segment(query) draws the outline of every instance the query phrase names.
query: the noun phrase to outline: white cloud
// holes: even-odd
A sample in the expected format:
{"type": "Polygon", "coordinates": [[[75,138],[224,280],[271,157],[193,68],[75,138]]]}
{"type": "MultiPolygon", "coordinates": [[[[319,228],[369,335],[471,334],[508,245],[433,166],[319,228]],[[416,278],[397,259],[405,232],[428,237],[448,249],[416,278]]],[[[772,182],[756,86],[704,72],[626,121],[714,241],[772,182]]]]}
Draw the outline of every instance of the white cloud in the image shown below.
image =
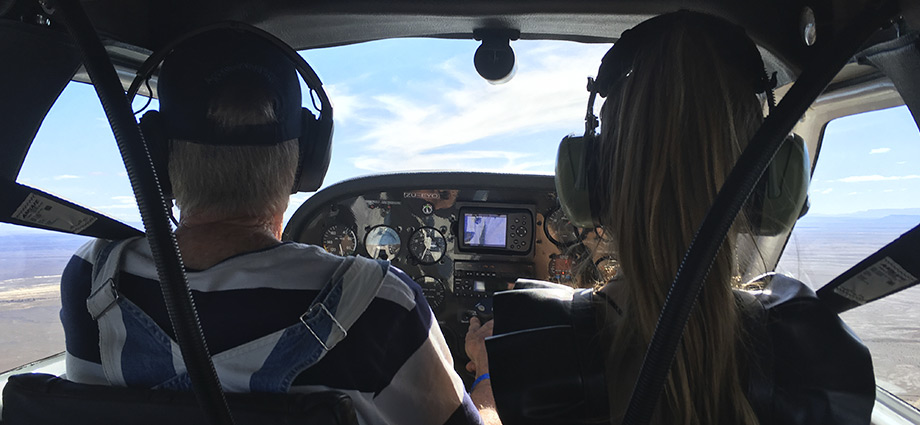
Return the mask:
{"type": "Polygon", "coordinates": [[[114,204],[110,205],[107,205],[97,206],[93,208],[100,211],[102,211],[114,209],[122,209],[137,208],[136,205],[130,204],[114,204]]]}
{"type": "Polygon", "coordinates": [[[284,223],[288,223],[290,219],[299,207],[302,204],[314,194],[312,193],[299,193],[289,196],[289,202],[288,207],[283,215],[283,219],[284,223]]]}
{"type": "Polygon", "coordinates": [[[77,179],[81,178],[80,176],[72,175],[59,175],[54,177],[53,176],[53,180],[62,180],[73,179],[77,179]]]}
{"type": "Polygon", "coordinates": [[[299,194],[294,194],[289,197],[289,203],[293,204],[297,203],[297,204],[301,203],[305,201],[309,198],[311,194],[301,193],[297,193],[299,194]]]}
{"type": "Polygon", "coordinates": [[[136,202],[134,196],[114,196],[110,198],[110,199],[118,203],[108,205],[96,206],[92,208],[100,211],[105,212],[105,210],[120,209],[137,208],[136,202]]]}
{"type": "Polygon", "coordinates": [[[92,206],[91,208],[117,220],[130,223],[138,223],[139,227],[142,220],[134,196],[126,195],[121,196],[113,196],[109,198],[115,203],[106,205],[92,206]]]}
{"type": "Polygon", "coordinates": [[[899,161],[897,162],[896,163],[896,164],[901,165],[905,164],[908,162],[906,161],[899,161]]]}
{"type": "MultiPolygon", "coordinates": [[[[345,115],[366,129],[356,140],[362,144],[362,154],[349,158],[357,168],[376,172],[424,168],[418,164],[435,164],[439,167],[522,172],[551,168],[552,158],[529,158],[524,146],[522,152],[482,151],[483,147],[456,152],[459,147],[473,142],[513,135],[517,136],[575,126],[567,131],[578,131],[579,118],[584,116],[587,94],[585,89],[586,77],[594,72],[606,46],[534,44],[525,52],[519,52],[518,72],[514,79],[503,85],[494,86],[479,77],[465,58],[450,60],[440,65],[441,77],[436,81],[409,81],[407,93],[382,94],[354,102],[346,97],[345,115]],[[487,167],[482,164],[483,159],[490,160],[487,167]],[[432,94],[418,97],[417,92],[432,94]]],[[[347,88],[337,86],[336,91],[347,93],[347,88]]],[[[339,102],[337,98],[336,113],[338,118],[339,102]]]]}
{"type": "Polygon", "coordinates": [[[819,191],[815,192],[818,194],[825,195],[831,193],[833,190],[833,188],[829,188],[819,191]]]}
{"type": "Polygon", "coordinates": [[[346,124],[355,119],[355,116],[360,107],[362,100],[359,96],[349,94],[347,86],[340,84],[323,85],[323,87],[329,97],[334,109],[334,120],[336,125],[341,125],[346,124]]]}
{"type": "Polygon", "coordinates": [[[870,152],[870,154],[877,154],[886,153],[892,150],[889,148],[878,148],[876,149],[872,149],[870,152]]]}
{"type": "MultiPolygon", "coordinates": [[[[412,156],[413,164],[436,164],[440,166],[439,170],[490,171],[495,172],[516,173],[531,172],[535,169],[544,169],[551,168],[554,162],[552,158],[533,158],[533,155],[518,152],[498,151],[469,151],[455,151],[448,153],[417,153],[412,156]],[[498,160],[504,164],[497,166],[484,164],[484,160],[498,160]]],[[[389,170],[392,165],[389,158],[382,158],[375,156],[360,156],[355,159],[355,166],[360,169],[375,170],[389,170]]]]}
{"type": "Polygon", "coordinates": [[[835,181],[847,183],[866,182],[889,181],[905,180],[920,179],[920,175],[891,176],[873,175],[868,175],[864,176],[852,176],[843,178],[835,181]]]}

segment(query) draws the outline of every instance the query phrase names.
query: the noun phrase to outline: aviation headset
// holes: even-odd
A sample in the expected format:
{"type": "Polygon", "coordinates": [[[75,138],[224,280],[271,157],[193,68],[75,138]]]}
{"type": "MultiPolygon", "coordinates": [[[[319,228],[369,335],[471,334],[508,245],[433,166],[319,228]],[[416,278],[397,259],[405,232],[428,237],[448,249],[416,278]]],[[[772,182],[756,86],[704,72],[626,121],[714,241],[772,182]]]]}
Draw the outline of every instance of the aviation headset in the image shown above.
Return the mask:
{"type": "MultiPolygon", "coordinates": [[[[626,31],[603,58],[596,79],[589,78],[588,87],[589,95],[584,136],[568,136],[561,141],[557,157],[555,179],[557,194],[562,208],[573,224],[587,229],[600,226],[600,202],[591,202],[592,192],[598,192],[597,177],[598,166],[596,151],[598,118],[594,114],[594,103],[597,95],[605,97],[612,93],[618,93],[620,86],[630,73],[637,53],[647,46],[647,42],[674,25],[676,20],[684,19],[714,34],[724,55],[748,79],[754,94],[766,93],[771,111],[774,103],[772,90],[776,83],[775,77],[768,78],[759,51],[741,27],[717,17],[697,12],[683,10],[649,19],[626,31]]],[[[785,141],[756,187],[747,204],[748,215],[755,233],[762,235],[776,235],[785,230],[804,213],[810,174],[810,163],[803,139],[792,134],[785,141]]]]}
{"type": "Polygon", "coordinates": [[[317,190],[322,183],[330,162],[333,127],[333,109],[320,80],[308,63],[295,51],[278,38],[258,28],[239,22],[225,22],[204,27],[183,35],[149,57],[139,70],[127,94],[130,103],[141,84],[145,84],[162,62],[173,60],[183,65],[160,70],[160,111],[147,111],[140,120],[140,126],[164,194],[168,197],[172,196],[168,172],[169,140],[182,139],[210,145],[272,145],[291,139],[299,139],[299,159],[292,193],[317,190]],[[242,125],[223,130],[206,118],[209,102],[216,91],[236,89],[253,87],[267,91],[272,96],[277,122],[259,125],[242,125]],[[300,83],[293,70],[301,76],[309,89],[314,106],[320,111],[316,118],[309,109],[301,107],[300,83]]]}

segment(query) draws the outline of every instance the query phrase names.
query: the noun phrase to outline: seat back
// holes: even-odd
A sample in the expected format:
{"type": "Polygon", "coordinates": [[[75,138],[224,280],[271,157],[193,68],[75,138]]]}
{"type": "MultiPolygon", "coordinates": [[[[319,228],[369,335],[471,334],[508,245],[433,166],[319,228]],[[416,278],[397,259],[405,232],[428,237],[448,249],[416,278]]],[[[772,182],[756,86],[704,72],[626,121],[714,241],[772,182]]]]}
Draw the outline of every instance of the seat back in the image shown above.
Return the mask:
{"type": "MultiPolygon", "coordinates": [[[[741,306],[747,347],[746,394],[761,425],[797,425],[810,424],[859,425],[870,423],[875,402],[876,389],[871,356],[867,348],[838,317],[804,283],[779,274],[762,276],[763,290],[755,294],[736,290],[737,304],[741,306]]],[[[606,351],[597,326],[596,303],[611,301],[599,292],[572,289],[562,285],[519,279],[514,290],[495,294],[493,302],[495,326],[494,335],[486,340],[492,387],[499,415],[504,425],[610,424],[604,356],[606,351]],[[547,369],[545,364],[559,364],[547,369]]]]}
{"type": "MultiPolygon", "coordinates": [[[[2,425],[41,424],[70,424],[74,425],[93,424],[153,424],[188,425],[205,423],[206,419],[200,409],[193,393],[164,390],[139,389],[79,384],[48,374],[23,374],[11,376],[3,392],[2,425]]],[[[236,424],[279,424],[358,425],[352,400],[345,394],[333,390],[304,394],[229,393],[226,397],[236,424]]]]}

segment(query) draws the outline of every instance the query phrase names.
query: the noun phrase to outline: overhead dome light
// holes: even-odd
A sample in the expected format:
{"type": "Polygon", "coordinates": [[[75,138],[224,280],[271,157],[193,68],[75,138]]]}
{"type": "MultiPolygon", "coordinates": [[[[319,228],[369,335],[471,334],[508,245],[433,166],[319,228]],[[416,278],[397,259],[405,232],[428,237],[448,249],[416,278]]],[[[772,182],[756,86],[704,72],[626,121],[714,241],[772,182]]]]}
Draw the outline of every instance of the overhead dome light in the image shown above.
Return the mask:
{"type": "Polygon", "coordinates": [[[491,84],[500,84],[510,81],[514,76],[516,69],[516,62],[514,52],[510,45],[510,40],[517,40],[520,36],[520,30],[498,28],[494,29],[482,28],[473,31],[474,39],[483,41],[481,45],[476,51],[473,59],[474,65],[478,73],[491,84]]]}

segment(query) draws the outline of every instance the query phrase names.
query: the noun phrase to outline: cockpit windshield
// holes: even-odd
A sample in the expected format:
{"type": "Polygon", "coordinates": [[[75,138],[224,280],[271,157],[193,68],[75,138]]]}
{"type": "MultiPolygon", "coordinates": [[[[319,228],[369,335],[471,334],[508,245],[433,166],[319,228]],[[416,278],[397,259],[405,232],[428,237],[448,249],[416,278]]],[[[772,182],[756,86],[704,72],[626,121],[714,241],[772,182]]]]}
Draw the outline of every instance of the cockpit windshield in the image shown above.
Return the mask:
{"type": "MultiPolygon", "coordinates": [[[[583,132],[587,77],[596,73],[598,60],[611,45],[525,40],[513,42],[517,60],[516,74],[509,83],[493,86],[478,75],[471,61],[479,43],[472,40],[396,39],[304,51],[300,52],[319,75],[334,106],[335,127],[332,160],[323,187],[365,175],[412,170],[459,170],[552,175],[557,145],[564,135],[583,132]]],[[[68,199],[141,229],[141,222],[129,182],[110,128],[92,85],[71,81],[58,98],[35,137],[17,181],[68,199]]],[[[64,346],[58,315],[60,274],[75,249],[89,239],[79,236],[53,233],[0,223],[0,331],[1,371],[62,351],[64,346]],[[45,335],[35,342],[34,335],[45,335]]],[[[292,194],[285,222],[312,193],[292,194]]],[[[158,102],[138,96],[133,105],[140,118],[144,109],[157,109],[158,102]]],[[[309,97],[304,96],[304,107],[311,107],[309,97]]]]}
{"type": "MultiPolygon", "coordinates": [[[[332,159],[323,187],[361,176],[402,171],[441,170],[552,175],[559,141],[566,135],[584,132],[587,77],[595,74],[601,58],[610,45],[528,40],[512,41],[517,61],[515,76],[507,83],[494,85],[481,78],[473,67],[473,54],[480,43],[472,40],[424,39],[390,39],[300,52],[318,73],[333,104],[335,124],[332,159]]],[[[832,123],[825,133],[819,157],[810,194],[811,210],[800,223],[787,245],[785,235],[768,240],[761,253],[766,268],[771,269],[786,248],[779,268],[818,288],[863,257],[829,272],[827,258],[841,255],[829,238],[839,237],[856,244],[855,239],[888,238],[861,255],[867,255],[920,222],[920,176],[916,175],[920,139],[905,107],[832,123]],[[888,123],[906,122],[914,133],[888,135],[879,143],[866,144],[866,134],[850,129],[870,121],[879,129],[893,129],[888,123]],[[864,166],[883,156],[900,158],[881,168],[858,170],[828,169],[834,157],[865,156],[864,166]],[[903,220],[904,226],[887,229],[884,237],[874,228],[837,236],[845,218],[873,220],[877,224],[903,220]],[[809,248],[811,243],[822,244],[817,250],[809,248]]],[[[92,86],[72,81],[56,101],[34,140],[17,182],[34,186],[140,228],[140,216],[112,134],[92,86]]],[[[60,306],[58,284],[61,272],[74,250],[88,238],[0,225],[0,353],[0,372],[64,350],[63,335],[57,313],[60,306]]],[[[873,350],[879,384],[915,406],[920,406],[920,363],[917,339],[920,329],[916,322],[917,288],[898,295],[914,297],[885,314],[899,316],[898,320],[881,324],[858,308],[844,317],[873,350]],[[868,336],[881,332],[885,342],[868,336]]],[[[470,246],[505,246],[506,240],[490,239],[489,227],[508,219],[490,211],[469,215],[470,246]]],[[[422,264],[444,254],[443,240],[421,230],[415,240],[422,264]]],[[[340,252],[354,252],[355,235],[344,228],[333,230],[340,252]]],[[[292,194],[285,222],[313,193],[292,194]]],[[[141,110],[147,100],[137,98],[134,107],[141,110]]],[[[386,239],[380,239],[378,246],[387,249],[386,239]]],[[[147,108],[158,107],[154,99],[147,108]]],[[[837,163],[855,164],[851,159],[837,163]]]]}

